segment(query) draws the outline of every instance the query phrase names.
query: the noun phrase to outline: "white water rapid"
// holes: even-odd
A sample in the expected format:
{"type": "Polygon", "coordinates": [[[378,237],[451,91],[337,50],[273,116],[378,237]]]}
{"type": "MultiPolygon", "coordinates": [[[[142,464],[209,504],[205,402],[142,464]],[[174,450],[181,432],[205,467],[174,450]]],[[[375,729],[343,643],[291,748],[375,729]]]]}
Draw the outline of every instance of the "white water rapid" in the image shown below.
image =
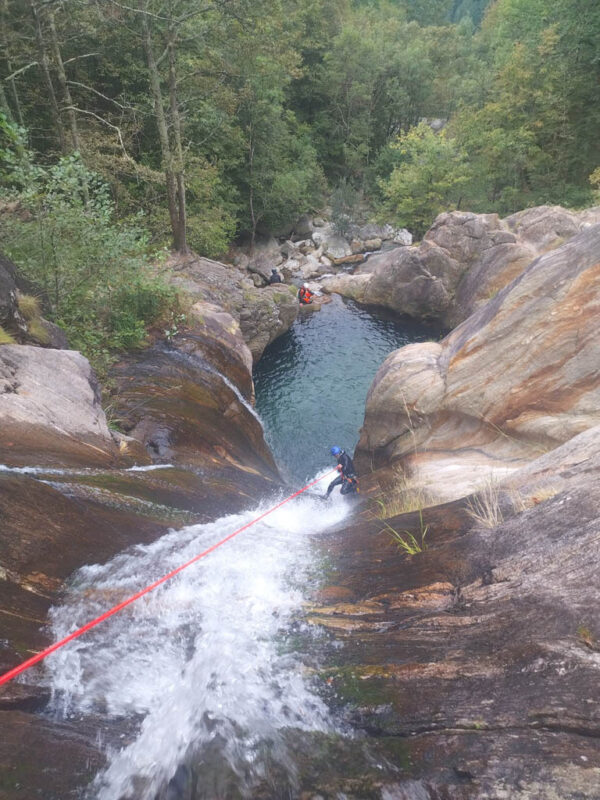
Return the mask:
{"type": "MultiPolygon", "coordinates": [[[[293,777],[293,755],[286,752],[281,733],[286,728],[327,731],[331,729],[327,709],[306,683],[298,654],[285,644],[313,569],[310,538],[347,516],[349,503],[336,492],[327,503],[307,493],[287,504],[109,620],[54,654],[47,661],[55,711],[66,716],[96,714],[140,720],[133,740],[122,749],[110,751],[108,766],[91,787],[89,796],[103,800],[153,800],[185,757],[217,742],[221,758],[239,778],[241,796],[249,796],[252,780],[261,774],[261,750],[267,746],[271,756],[293,777]]],[[[179,565],[278,503],[283,497],[275,497],[246,513],[224,517],[215,522],[171,531],[153,544],[131,548],[105,565],[83,567],[74,577],[64,604],[52,610],[53,638],[61,637],[179,565]]],[[[312,491],[321,493],[331,478],[327,478],[312,491]]]]}

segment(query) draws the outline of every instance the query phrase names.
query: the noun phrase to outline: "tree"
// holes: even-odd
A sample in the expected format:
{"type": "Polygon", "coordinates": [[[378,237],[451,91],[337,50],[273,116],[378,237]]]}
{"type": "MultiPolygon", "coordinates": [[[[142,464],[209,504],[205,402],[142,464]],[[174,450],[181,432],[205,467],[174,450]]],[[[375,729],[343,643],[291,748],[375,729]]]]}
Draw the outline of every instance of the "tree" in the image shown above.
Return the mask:
{"type": "Polygon", "coordinates": [[[168,71],[168,107],[171,120],[167,120],[167,104],[164,97],[158,62],[154,52],[155,48],[153,37],[154,22],[159,15],[149,12],[148,0],[139,0],[139,7],[144,51],[146,56],[150,87],[154,103],[155,118],[162,152],[162,164],[165,176],[169,214],[174,246],[179,253],[186,253],[188,249],[187,242],[185,180],[183,159],[182,128],[177,93],[177,63],[176,40],[180,20],[176,19],[173,13],[173,4],[169,2],[166,19],[166,29],[162,31],[163,39],[166,39],[166,48],[161,58],[167,55],[168,71]]]}
{"type": "Polygon", "coordinates": [[[239,115],[246,146],[246,152],[240,177],[247,199],[249,229],[253,248],[259,226],[273,229],[295,219],[301,213],[321,201],[323,190],[322,174],[306,128],[298,125],[293,113],[284,109],[280,70],[275,63],[261,60],[261,71],[253,69],[247,81],[239,115]]]}
{"type": "Polygon", "coordinates": [[[417,21],[421,26],[438,25],[442,25],[449,21],[452,5],[452,0],[405,0],[409,18],[417,21]]]}
{"type": "Polygon", "coordinates": [[[445,130],[436,135],[424,122],[407,133],[399,137],[395,146],[401,157],[401,164],[395,167],[389,179],[380,183],[383,196],[381,207],[384,219],[389,220],[390,215],[395,223],[409,228],[418,235],[423,234],[430,226],[433,220],[440,212],[453,208],[459,208],[461,189],[468,180],[468,171],[465,154],[457,147],[456,142],[446,136],[445,130]]]}

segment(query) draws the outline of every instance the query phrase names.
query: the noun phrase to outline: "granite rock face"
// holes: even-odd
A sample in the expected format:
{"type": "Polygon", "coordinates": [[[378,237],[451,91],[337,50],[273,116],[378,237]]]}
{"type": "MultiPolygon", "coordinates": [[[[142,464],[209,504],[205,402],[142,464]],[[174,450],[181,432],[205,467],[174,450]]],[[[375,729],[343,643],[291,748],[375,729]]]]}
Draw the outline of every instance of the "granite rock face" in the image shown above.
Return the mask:
{"type": "MultiPolygon", "coordinates": [[[[297,317],[298,307],[295,287],[279,284],[257,288],[244,270],[204,258],[191,257],[174,259],[170,264],[173,284],[189,293],[192,298],[218,305],[238,321],[242,335],[250,350],[255,361],[259,359],[268,344],[289,329],[297,317]]],[[[271,265],[265,263],[264,269],[270,274],[271,265]]]]}
{"type": "Polygon", "coordinates": [[[595,558],[600,528],[600,428],[596,426],[511,476],[512,491],[499,495],[504,517],[492,528],[470,518],[463,501],[387,519],[390,528],[419,535],[423,525],[429,526],[426,550],[411,557],[402,554],[381,522],[365,516],[324,540],[323,549],[338,567],[308,613],[311,623],[328,631],[332,641],[328,668],[322,673],[341,718],[366,736],[372,757],[381,764],[382,797],[463,800],[540,800],[596,800],[600,790],[600,720],[596,691],[600,664],[600,582],[595,558]],[[386,772],[386,758],[397,769],[386,772]]]}
{"type": "Polygon", "coordinates": [[[591,208],[581,212],[573,212],[558,206],[541,206],[518,212],[506,218],[504,222],[512,232],[516,234],[523,243],[533,247],[540,253],[556,248],[585,228],[591,225],[600,223],[600,207],[591,208]]]}
{"type": "Polygon", "coordinates": [[[455,211],[441,214],[418,246],[397,248],[374,256],[353,275],[339,275],[322,280],[326,292],[336,292],[367,305],[380,306],[417,318],[434,318],[448,329],[457,326],[515,278],[538,256],[561,245],[580,231],[600,221],[600,208],[576,213],[557,207],[544,206],[527,210],[502,220],[495,214],[486,215],[455,211]]]}
{"type": "Polygon", "coordinates": [[[447,499],[469,493],[489,473],[505,474],[600,422],[600,376],[598,365],[600,326],[600,225],[590,227],[559,248],[539,257],[505,288],[440,342],[410,345],[391,354],[378,371],[367,397],[365,420],[356,454],[362,469],[396,462],[418,482],[447,499]]]}
{"type": "Polygon", "coordinates": [[[122,455],[109,430],[100,402],[99,388],[88,361],[78,351],[48,350],[25,345],[4,345],[0,349],[0,462],[10,466],[39,465],[108,465],[122,462],[122,455]]]}
{"type": "Polygon", "coordinates": [[[128,355],[111,371],[116,384],[115,408],[125,432],[143,443],[154,460],[202,467],[209,471],[231,465],[276,479],[277,473],[272,457],[264,440],[262,426],[253,409],[252,358],[236,320],[217,306],[200,302],[193,305],[190,326],[167,342],[160,342],[139,354],[128,355]]]}

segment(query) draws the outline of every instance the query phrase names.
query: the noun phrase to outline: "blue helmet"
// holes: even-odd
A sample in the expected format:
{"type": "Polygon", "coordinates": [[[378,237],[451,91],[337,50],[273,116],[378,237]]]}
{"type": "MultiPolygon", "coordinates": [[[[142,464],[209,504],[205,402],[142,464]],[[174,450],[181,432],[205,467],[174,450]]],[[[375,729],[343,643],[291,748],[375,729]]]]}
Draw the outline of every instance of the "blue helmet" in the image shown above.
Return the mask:
{"type": "Polygon", "coordinates": [[[337,446],[332,446],[334,447],[331,447],[330,451],[333,456],[336,456],[340,454],[341,452],[341,448],[337,446]]]}

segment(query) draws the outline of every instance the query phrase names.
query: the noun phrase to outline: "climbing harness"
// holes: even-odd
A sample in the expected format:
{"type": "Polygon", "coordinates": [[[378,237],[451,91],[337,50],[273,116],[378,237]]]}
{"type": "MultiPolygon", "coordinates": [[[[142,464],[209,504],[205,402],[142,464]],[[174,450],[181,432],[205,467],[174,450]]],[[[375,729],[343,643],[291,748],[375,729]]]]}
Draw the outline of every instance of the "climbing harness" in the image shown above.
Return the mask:
{"type": "Polygon", "coordinates": [[[70,642],[148,593],[212,552],[222,545],[261,520],[285,504],[335,472],[332,470],[286,498],[273,507],[233,532],[215,544],[154,582],[87,623],[62,639],[11,669],[0,676],[0,685],[5,684],[65,645],[70,642]]]}
{"type": "Polygon", "coordinates": [[[343,479],[344,483],[350,484],[354,487],[351,491],[358,493],[360,492],[358,478],[354,475],[343,475],[343,479]]]}

